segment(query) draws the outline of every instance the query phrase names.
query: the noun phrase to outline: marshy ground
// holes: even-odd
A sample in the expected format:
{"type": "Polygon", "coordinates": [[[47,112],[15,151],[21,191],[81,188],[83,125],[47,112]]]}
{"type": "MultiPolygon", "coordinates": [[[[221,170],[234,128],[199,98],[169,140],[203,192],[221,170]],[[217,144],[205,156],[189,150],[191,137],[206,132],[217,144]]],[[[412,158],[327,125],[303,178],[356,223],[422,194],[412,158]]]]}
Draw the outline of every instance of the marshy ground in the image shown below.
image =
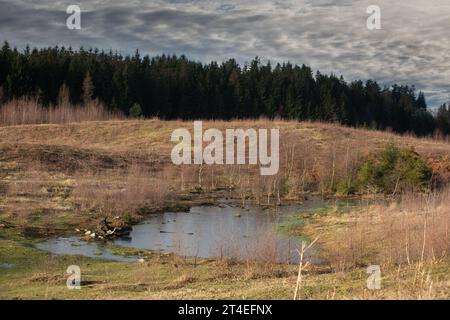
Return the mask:
{"type": "MultiPolygon", "coordinates": [[[[10,299],[44,298],[49,299],[128,299],[239,298],[292,299],[297,277],[297,266],[267,261],[191,258],[145,250],[137,252],[142,258],[141,262],[113,262],[78,256],[54,255],[34,248],[33,244],[55,236],[76,234],[75,229],[96,231],[105,218],[113,225],[129,225],[164,211],[184,211],[193,205],[214,204],[218,198],[228,197],[238,205],[252,205],[272,209],[278,204],[303,202],[305,195],[334,196],[339,182],[355,169],[365,157],[390,143],[402,148],[412,148],[433,170],[433,193],[397,194],[386,196],[370,195],[384,200],[376,204],[350,210],[332,205],[317,211],[301,212],[285,228],[289,233],[309,239],[319,238],[318,242],[325,264],[311,266],[305,271],[301,293],[303,299],[422,299],[449,298],[450,286],[449,244],[450,200],[448,186],[450,175],[450,143],[443,141],[421,139],[368,130],[346,128],[330,124],[259,120],[255,121],[204,122],[204,127],[227,128],[280,128],[280,172],[277,176],[263,177],[256,166],[173,166],[170,160],[170,135],[175,128],[192,128],[191,122],[147,120],[91,122],[57,125],[32,125],[0,127],[0,297],[10,299]],[[67,267],[73,264],[80,265],[82,272],[82,290],[66,289],[67,267]],[[379,264],[382,272],[382,290],[368,290],[366,267],[379,264]]],[[[124,255],[136,252],[110,245],[124,255]]]]}

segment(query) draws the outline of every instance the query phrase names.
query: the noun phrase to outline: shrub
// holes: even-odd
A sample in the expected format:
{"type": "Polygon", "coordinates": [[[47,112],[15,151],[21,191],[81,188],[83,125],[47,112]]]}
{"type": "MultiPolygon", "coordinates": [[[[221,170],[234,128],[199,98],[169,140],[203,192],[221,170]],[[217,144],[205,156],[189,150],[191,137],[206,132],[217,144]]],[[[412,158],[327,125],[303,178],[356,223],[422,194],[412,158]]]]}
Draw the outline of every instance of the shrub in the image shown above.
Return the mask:
{"type": "Polygon", "coordinates": [[[143,114],[141,106],[138,104],[134,104],[129,110],[129,116],[132,118],[139,119],[143,118],[143,114]]]}
{"type": "Polygon", "coordinates": [[[379,153],[370,155],[362,164],[358,170],[355,179],[350,180],[347,176],[338,186],[337,192],[341,194],[348,194],[356,191],[365,192],[369,191],[388,193],[395,193],[407,190],[423,191],[427,189],[432,175],[432,171],[413,149],[401,149],[393,145],[389,145],[379,153]]]}
{"type": "Polygon", "coordinates": [[[355,185],[356,184],[352,181],[351,177],[347,177],[339,182],[337,185],[336,189],[336,193],[339,195],[348,195],[356,192],[355,185]]]}

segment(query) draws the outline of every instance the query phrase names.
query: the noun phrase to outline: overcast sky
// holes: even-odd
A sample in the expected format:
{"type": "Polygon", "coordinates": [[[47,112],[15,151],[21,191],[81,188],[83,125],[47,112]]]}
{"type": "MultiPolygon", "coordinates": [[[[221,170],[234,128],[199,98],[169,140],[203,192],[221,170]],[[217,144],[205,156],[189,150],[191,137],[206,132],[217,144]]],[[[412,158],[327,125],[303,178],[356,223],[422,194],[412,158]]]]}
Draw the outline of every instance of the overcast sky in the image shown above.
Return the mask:
{"type": "Polygon", "coordinates": [[[144,54],[156,55],[163,53],[184,54],[192,59],[207,62],[212,60],[221,61],[234,57],[242,64],[257,56],[272,63],[288,61],[299,64],[304,63],[324,73],[342,74],[348,80],[373,78],[385,86],[392,83],[415,85],[417,89],[425,92],[430,108],[450,100],[450,0],[264,0],[229,1],[215,0],[77,0],[0,0],[0,40],[8,40],[11,45],[22,48],[27,44],[38,47],[59,45],[71,46],[75,48],[82,46],[116,50],[124,54],[131,53],[138,49],[144,54]],[[67,30],[66,25],[66,7],[71,4],[79,4],[82,10],[80,30],[67,30]],[[366,29],[367,7],[372,4],[381,7],[382,30],[370,30],[366,29]]]}

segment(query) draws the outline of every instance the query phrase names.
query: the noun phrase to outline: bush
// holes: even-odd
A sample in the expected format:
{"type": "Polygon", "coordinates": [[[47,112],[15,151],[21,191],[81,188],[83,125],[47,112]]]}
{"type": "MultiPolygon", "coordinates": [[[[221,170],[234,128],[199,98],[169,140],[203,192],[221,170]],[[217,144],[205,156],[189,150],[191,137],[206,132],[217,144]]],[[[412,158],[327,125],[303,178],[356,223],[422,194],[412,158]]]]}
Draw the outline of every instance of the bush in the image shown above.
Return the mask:
{"type": "Polygon", "coordinates": [[[337,185],[336,190],[337,195],[347,195],[352,194],[356,192],[355,185],[350,177],[347,177],[339,182],[337,185]]]}
{"type": "Polygon", "coordinates": [[[348,194],[356,191],[363,192],[369,191],[387,193],[395,193],[407,190],[423,191],[427,189],[432,175],[432,171],[413,149],[401,149],[390,144],[378,154],[373,154],[364,161],[358,170],[356,176],[353,182],[349,182],[349,177],[342,181],[338,186],[337,192],[341,194],[348,194]]]}
{"type": "Polygon", "coordinates": [[[132,118],[139,119],[143,118],[143,114],[141,106],[139,104],[135,104],[130,108],[129,112],[129,116],[132,118]]]}

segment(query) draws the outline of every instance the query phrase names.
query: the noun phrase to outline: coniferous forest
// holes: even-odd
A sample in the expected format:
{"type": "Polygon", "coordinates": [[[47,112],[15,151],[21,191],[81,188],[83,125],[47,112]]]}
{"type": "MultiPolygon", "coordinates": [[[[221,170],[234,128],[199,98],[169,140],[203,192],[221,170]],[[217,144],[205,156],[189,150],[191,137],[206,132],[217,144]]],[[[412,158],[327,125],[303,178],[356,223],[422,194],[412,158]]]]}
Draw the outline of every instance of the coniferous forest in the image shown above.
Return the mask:
{"type": "Polygon", "coordinates": [[[436,114],[429,113],[424,93],[417,92],[413,86],[397,85],[382,87],[374,80],[346,82],[342,77],[314,72],[309,66],[287,63],[272,65],[268,63],[263,64],[257,57],[246,65],[240,65],[233,59],[221,63],[213,62],[206,64],[190,60],[184,56],[164,55],[155,57],[141,56],[138,51],[131,57],[112,52],[58,47],[39,49],[26,48],[22,51],[10,47],[6,41],[0,51],[0,103],[27,96],[37,97],[43,106],[57,105],[61,91],[68,92],[72,105],[82,104],[86,98],[97,98],[111,111],[120,111],[127,115],[133,114],[137,107],[143,116],[165,119],[216,119],[255,118],[261,117],[335,122],[350,126],[367,127],[382,130],[388,129],[400,133],[412,132],[419,136],[430,135],[437,132],[445,135],[450,134],[450,107],[442,105],[436,114]]]}

